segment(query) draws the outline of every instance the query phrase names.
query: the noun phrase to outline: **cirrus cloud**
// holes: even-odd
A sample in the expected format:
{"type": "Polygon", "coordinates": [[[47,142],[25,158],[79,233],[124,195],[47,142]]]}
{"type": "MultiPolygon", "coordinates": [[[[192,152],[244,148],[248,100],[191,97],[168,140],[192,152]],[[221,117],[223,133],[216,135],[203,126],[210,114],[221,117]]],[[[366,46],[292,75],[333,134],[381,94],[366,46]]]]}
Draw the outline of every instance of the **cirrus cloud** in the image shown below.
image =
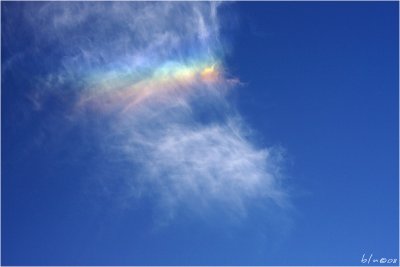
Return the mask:
{"type": "Polygon", "coordinates": [[[107,157],[120,159],[125,162],[123,175],[116,175],[126,185],[117,192],[133,198],[152,196],[171,218],[181,208],[201,213],[219,207],[230,213],[242,216],[246,214],[247,206],[254,201],[284,205],[288,197],[282,185],[281,165],[282,151],[273,147],[261,147],[252,140],[252,132],[227,98],[231,90],[241,82],[229,76],[229,67],[224,64],[224,43],[220,33],[219,3],[213,2],[119,2],[103,3],[89,2],[85,3],[52,3],[36,4],[26,10],[26,15],[36,35],[36,45],[40,50],[51,45],[60,56],[54,70],[41,77],[38,88],[30,97],[38,108],[46,108],[42,104],[48,95],[64,98],[67,94],[68,115],[73,121],[97,119],[105,122],[91,130],[97,133],[99,145],[103,147],[107,157]]]}

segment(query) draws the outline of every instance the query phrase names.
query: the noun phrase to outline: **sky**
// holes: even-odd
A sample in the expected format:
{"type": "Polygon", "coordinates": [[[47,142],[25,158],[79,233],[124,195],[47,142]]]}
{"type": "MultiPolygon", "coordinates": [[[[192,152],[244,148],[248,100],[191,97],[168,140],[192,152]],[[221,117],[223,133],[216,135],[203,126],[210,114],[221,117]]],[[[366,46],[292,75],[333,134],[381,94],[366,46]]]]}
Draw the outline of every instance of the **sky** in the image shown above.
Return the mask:
{"type": "Polygon", "coordinates": [[[397,2],[119,2],[1,2],[1,260],[3,265],[361,265],[362,256],[377,258],[399,258],[399,197],[398,156],[399,8],[397,2]]]}

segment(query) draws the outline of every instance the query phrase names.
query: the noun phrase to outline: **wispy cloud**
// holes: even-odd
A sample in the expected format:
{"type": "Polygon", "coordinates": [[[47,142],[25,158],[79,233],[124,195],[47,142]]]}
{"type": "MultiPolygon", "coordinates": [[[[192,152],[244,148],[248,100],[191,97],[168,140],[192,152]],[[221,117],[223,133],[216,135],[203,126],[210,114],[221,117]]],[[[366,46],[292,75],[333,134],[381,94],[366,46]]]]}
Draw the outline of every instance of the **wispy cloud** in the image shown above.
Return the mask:
{"type": "Polygon", "coordinates": [[[67,93],[70,97],[70,116],[73,120],[101,118],[105,124],[93,130],[100,136],[101,143],[109,157],[124,160],[126,166],[122,180],[126,186],[120,193],[136,197],[153,197],[171,218],[177,210],[187,209],[199,214],[216,207],[239,216],[245,215],[247,207],[252,201],[263,201],[283,205],[287,199],[286,191],[282,188],[280,168],[282,154],[279,149],[262,147],[253,142],[251,131],[226,97],[239,81],[229,76],[229,66],[224,65],[224,46],[220,35],[219,4],[215,2],[145,2],[121,2],[101,3],[89,2],[85,3],[59,3],[31,4],[35,8],[27,8],[26,14],[37,37],[35,46],[44,47],[50,45],[57,47],[61,56],[57,70],[42,78],[39,93],[35,91],[34,103],[37,108],[44,108],[39,102],[44,95],[53,94],[62,97],[67,93]]]}

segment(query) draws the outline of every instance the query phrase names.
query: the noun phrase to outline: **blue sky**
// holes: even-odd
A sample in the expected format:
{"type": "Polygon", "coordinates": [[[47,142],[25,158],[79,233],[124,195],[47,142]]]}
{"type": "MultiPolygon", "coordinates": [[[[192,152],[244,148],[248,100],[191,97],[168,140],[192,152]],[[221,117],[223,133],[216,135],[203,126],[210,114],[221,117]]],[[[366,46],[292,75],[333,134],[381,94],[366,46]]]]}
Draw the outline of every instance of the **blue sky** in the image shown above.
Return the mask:
{"type": "Polygon", "coordinates": [[[398,2],[242,2],[217,5],[206,3],[63,3],[2,2],[2,257],[2,265],[359,265],[363,254],[398,259],[398,188],[398,37],[398,2]]]}

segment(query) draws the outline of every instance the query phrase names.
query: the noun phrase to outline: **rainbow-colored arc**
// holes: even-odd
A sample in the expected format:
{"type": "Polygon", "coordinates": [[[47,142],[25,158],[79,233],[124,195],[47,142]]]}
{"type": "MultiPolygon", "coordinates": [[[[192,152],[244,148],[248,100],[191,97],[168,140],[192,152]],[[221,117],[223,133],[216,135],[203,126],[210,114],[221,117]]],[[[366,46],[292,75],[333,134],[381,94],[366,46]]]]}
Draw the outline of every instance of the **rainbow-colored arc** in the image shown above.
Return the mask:
{"type": "Polygon", "coordinates": [[[164,96],[172,93],[182,93],[193,88],[197,85],[210,85],[221,81],[221,73],[218,62],[195,62],[192,64],[185,64],[169,62],[152,71],[138,68],[121,71],[111,71],[107,73],[97,74],[87,79],[87,88],[79,100],[78,105],[83,105],[90,104],[102,109],[114,108],[117,107],[120,109],[127,110],[136,105],[153,96],[164,96]]]}

